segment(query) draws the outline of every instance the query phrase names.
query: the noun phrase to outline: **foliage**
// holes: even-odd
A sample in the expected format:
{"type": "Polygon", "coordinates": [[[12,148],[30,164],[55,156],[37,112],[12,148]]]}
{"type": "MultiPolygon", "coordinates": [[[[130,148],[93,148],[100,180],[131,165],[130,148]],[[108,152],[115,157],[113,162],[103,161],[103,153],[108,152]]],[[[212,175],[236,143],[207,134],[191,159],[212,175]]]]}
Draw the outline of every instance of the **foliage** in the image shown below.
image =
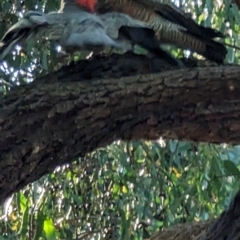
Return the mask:
{"type": "Polygon", "coordinates": [[[2,210],[2,223],[0,227],[5,239],[78,239],[82,236],[89,240],[93,236],[101,235],[101,239],[140,239],[150,234],[160,228],[183,222],[203,220],[216,216],[226,207],[239,185],[239,148],[233,148],[220,146],[172,141],[165,142],[161,140],[157,142],[146,142],[140,141],[124,143],[116,142],[106,148],[99,149],[72,164],[59,167],[51,174],[30,185],[10,198],[2,210]]]}
{"type": "MultiPolygon", "coordinates": [[[[239,164],[240,148],[229,146],[225,144],[219,145],[201,144],[177,141],[165,141],[161,139],[154,142],[137,141],[133,142],[116,142],[105,148],[99,149],[84,157],[76,160],[73,164],[58,167],[53,173],[43,177],[12,196],[5,203],[0,209],[0,239],[45,239],[49,240],[56,239],[144,239],[157,230],[177,223],[204,220],[217,216],[227,205],[239,187],[239,164]]],[[[1,76],[3,83],[0,91],[6,95],[9,85],[20,84],[30,81],[35,77],[55,69],[71,59],[59,57],[56,51],[57,43],[48,43],[34,44],[28,41],[25,53],[15,51],[15,55],[7,57],[7,64],[2,65],[1,76]]],[[[238,44],[239,23],[238,10],[235,6],[230,6],[230,0],[212,1],[183,0],[178,3],[188,11],[199,23],[217,28],[228,34],[227,43],[238,44]]],[[[16,0],[14,5],[8,1],[2,0],[0,4],[0,10],[3,21],[1,22],[0,35],[4,33],[9,26],[18,19],[18,13],[23,9],[32,9],[36,6],[47,11],[56,10],[58,6],[58,0],[50,1],[16,0]]],[[[227,61],[238,63],[239,53],[229,48],[227,61]]],[[[182,55],[184,51],[173,49],[173,53],[182,55]]]]}

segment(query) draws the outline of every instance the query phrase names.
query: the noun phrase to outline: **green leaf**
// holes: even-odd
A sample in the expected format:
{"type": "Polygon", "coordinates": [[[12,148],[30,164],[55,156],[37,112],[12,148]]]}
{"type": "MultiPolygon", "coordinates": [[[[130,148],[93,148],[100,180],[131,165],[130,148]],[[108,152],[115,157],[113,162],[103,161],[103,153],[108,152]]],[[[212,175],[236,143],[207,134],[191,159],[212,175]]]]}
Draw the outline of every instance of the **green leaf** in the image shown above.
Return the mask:
{"type": "Polygon", "coordinates": [[[235,175],[240,175],[240,172],[236,165],[231,161],[229,160],[227,160],[222,163],[224,163],[224,167],[227,171],[227,173],[235,175]]]}
{"type": "Polygon", "coordinates": [[[34,240],[42,239],[41,238],[43,232],[44,224],[44,223],[46,219],[46,215],[44,214],[42,209],[39,209],[38,213],[37,214],[36,224],[37,224],[36,228],[36,232],[34,238],[34,240]]]}
{"type": "Polygon", "coordinates": [[[22,222],[20,230],[20,234],[22,239],[27,239],[26,236],[27,233],[29,228],[29,209],[28,205],[25,209],[23,216],[22,222]]]}
{"type": "Polygon", "coordinates": [[[56,236],[57,232],[53,223],[52,219],[49,218],[44,221],[44,226],[43,228],[46,235],[47,240],[56,240],[56,236]]]}

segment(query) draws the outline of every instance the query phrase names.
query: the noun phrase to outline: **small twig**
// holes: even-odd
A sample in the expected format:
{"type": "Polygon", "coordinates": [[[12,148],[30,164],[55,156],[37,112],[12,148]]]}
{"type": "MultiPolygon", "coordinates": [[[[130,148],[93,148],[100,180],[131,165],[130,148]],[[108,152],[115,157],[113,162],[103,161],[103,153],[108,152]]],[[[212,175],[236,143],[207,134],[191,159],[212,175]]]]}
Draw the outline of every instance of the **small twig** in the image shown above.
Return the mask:
{"type": "Polygon", "coordinates": [[[9,87],[13,87],[14,85],[8,82],[3,79],[0,79],[1,86],[2,85],[4,85],[9,87]]]}

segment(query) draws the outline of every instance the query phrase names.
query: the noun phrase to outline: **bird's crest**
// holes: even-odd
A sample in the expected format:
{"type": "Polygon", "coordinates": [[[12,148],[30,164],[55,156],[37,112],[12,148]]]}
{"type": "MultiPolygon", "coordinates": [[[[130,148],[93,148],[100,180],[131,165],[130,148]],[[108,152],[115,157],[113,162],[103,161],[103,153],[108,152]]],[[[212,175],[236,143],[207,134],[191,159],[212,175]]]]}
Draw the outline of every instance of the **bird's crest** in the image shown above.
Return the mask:
{"type": "Polygon", "coordinates": [[[90,11],[91,12],[95,12],[95,6],[97,2],[97,0],[76,0],[77,4],[78,4],[83,7],[90,11]]]}

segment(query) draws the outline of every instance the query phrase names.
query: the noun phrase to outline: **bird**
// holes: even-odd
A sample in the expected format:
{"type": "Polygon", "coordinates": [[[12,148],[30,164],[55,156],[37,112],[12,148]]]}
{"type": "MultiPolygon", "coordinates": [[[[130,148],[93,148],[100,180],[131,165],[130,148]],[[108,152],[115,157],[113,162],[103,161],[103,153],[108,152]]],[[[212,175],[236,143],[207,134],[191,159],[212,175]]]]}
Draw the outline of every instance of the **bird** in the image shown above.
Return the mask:
{"type": "Polygon", "coordinates": [[[227,53],[226,46],[223,44],[214,40],[216,38],[224,38],[225,36],[221,32],[211,28],[202,26],[198,24],[188,15],[176,6],[169,0],[98,0],[96,11],[100,14],[110,12],[119,12],[127,14],[132,17],[147,23],[156,31],[157,38],[161,44],[166,44],[175,46],[182,49],[190,50],[199,54],[211,61],[219,63],[223,63],[227,53]]]}
{"type": "Polygon", "coordinates": [[[58,40],[65,51],[71,53],[76,51],[89,50],[98,51],[107,46],[128,51],[133,49],[133,45],[140,45],[155,55],[160,55],[165,58],[170,63],[179,67],[184,67],[183,63],[175,58],[169,53],[168,53],[160,48],[155,32],[149,24],[133,18],[125,14],[113,12],[104,14],[95,14],[95,3],[98,1],[86,0],[62,0],[60,9],[56,12],[51,12],[47,14],[39,11],[32,11],[26,12],[22,19],[10,28],[3,37],[0,43],[0,59],[3,59],[13,48],[16,44],[20,44],[32,37],[44,38],[50,40],[58,40]]]}

